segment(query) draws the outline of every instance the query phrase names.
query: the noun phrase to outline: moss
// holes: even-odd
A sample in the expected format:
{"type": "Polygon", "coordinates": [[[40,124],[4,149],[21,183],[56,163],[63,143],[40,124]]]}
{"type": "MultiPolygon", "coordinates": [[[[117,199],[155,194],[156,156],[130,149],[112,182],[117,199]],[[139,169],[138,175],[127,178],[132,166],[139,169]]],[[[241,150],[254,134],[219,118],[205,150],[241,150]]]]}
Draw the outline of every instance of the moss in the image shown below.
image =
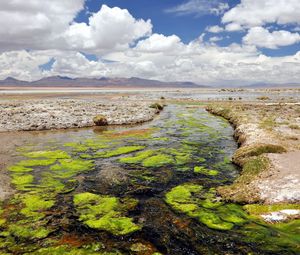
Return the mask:
{"type": "Polygon", "coordinates": [[[258,201],[257,191],[251,186],[251,182],[255,179],[258,174],[265,171],[269,168],[269,159],[261,155],[261,156],[250,158],[244,165],[241,174],[235,181],[232,185],[218,187],[218,192],[224,199],[229,200],[234,202],[245,203],[254,203],[258,201]]]}
{"type": "Polygon", "coordinates": [[[12,172],[23,173],[28,172],[32,172],[33,170],[34,169],[30,168],[20,165],[17,164],[9,167],[8,166],[8,170],[12,172]]]}
{"type": "Polygon", "coordinates": [[[60,159],[58,164],[54,165],[50,167],[50,170],[55,171],[55,176],[58,178],[66,179],[76,175],[82,173],[92,170],[94,168],[94,164],[93,161],[89,160],[73,159],[60,159]]]}
{"type": "Polygon", "coordinates": [[[201,222],[210,228],[220,230],[229,230],[233,228],[234,226],[235,225],[229,222],[222,221],[219,216],[214,213],[210,211],[201,210],[194,213],[194,217],[197,217],[199,220],[201,222]]]}
{"type": "Polygon", "coordinates": [[[36,159],[32,160],[23,160],[17,163],[18,166],[30,167],[39,166],[47,166],[51,165],[55,163],[56,159],[36,159]]]}
{"type": "Polygon", "coordinates": [[[34,180],[34,176],[29,174],[13,174],[11,183],[15,185],[18,190],[27,190],[30,185],[34,180]]]}
{"type": "Polygon", "coordinates": [[[129,176],[142,181],[147,181],[149,182],[154,181],[156,180],[156,176],[155,178],[150,171],[141,170],[137,170],[135,171],[131,171],[129,174],[129,176]]]}
{"type": "Polygon", "coordinates": [[[120,147],[112,151],[104,152],[102,152],[96,153],[96,156],[103,157],[103,158],[107,158],[121,155],[126,154],[137,151],[141,150],[145,148],[145,146],[123,146],[125,147],[120,147]]]}
{"type": "Polygon", "coordinates": [[[248,222],[248,214],[243,211],[242,207],[234,204],[226,204],[226,205],[219,207],[218,208],[219,215],[222,220],[233,223],[239,225],[243,224],[247,222],[248,222]]]}
{"type": "Polygon", "coordinates": [[[173,157],[170,156],[165,154],[157,154],[157,155],[149,157],[142,161],[142,165],[145,167],[157,167],[165,165],[172,164],[174,163],[174,161],[173,157]]]}
{"type": "Polygon", "coordinates": [[[109,147],[107,143],[108,143],[108,141],[104,139],[98,140],[94,140],[88,139],[83,142],[77,142],[79,143],[73,142],[72,142],[64,144],[64,146],[69,147],[71,147],[74,151],[79,152],[85,152],[89,150],[95,150],[104,149],[109,147]]]}
{"type": "Polygon", "coordinates": [[[36,194],[31,195],[31,194],[27,195],[23,195],[23,196],[21,200],[22,202],[25,206],[20,212],[27,217],[31,217],[35,220],[37,220],[44,217],[45,215],[41,212],[51,208],[55,203],[55,201],[50,199],[45,198],[40,195],[36,194]]]}
{"type": "Polygon", "coordinates": [[[140,162],[149,157],[155,154],[155,150],[144,150],[146,151],[142,151],[135,154],[135,156],[129,157],[123,157],[120,159],[118,160],[122,163],[133,164],[141,163],[140,162]]]}
{"type": "Polygon", "coordinates": [[[16,236],[20,238],[38,239],[42,239],[48,236],[51,232],[51,231],[43,227],[41,227],[33,225],[19,225],[11,224],[9,227],[9,232],[14,236],[16,236]]]}
{"type": "Polygon", "coordinates": [[[249,204],[242,207],[250,214],[253,215],[259,215],[274,212],[283,210],[288,209],[295,209],[300,210],[300,205],[298,204],[277,204],[271,205],[253,204],[249,204]]]}
{"type": "Polygon", "coordinates": [[[286,152],[286,149],[283,147],[279,145],[267,144],[256,144],[254,145],[242,147],[234,154],[233,160],[234,162],[239,164],[240,165],[244,164],[245,161],[247,161],[247,158],[257,156],[259,156],[265,153],[282,153],[286,152]]]}
{"type": "MultiPolygon", "coordinates": [[[[80,214],[80,220],[84,222],[85,224],[91,228],[107,231],[115,235],[125,235],[136,231],[140,229],[141,227],[135,224],[131,218],[122,216],[126,210],[126,201],[122,204],[119,199],[115,197],[103,196],[98,195],[90,193],[82,193],[74,196],[74,204],[80,214]]],[[[133,205],[131,200],[127,200],[129,207],[133,205]]]]}
{"type": "Polygon", "coordinates": [[[59,150],[55,150],[57,151],[37,151],[24,153],[23,155],[30,158],[39,158],[56,159],[66,159],[70,158],[70,157],[67,152],[59,150]]]}
{"type": "Polygon", "coordinates": [[[204,192],[202,186],[198,185],[190,184],[183,184],[185,185],[180,185],[174,188],[169,192],[166,195],[165,201],[170,205],[176,210],[185,213],[189,216],[198,219],[198,221],[204,224],[210,228],[220,230],[229,230],[233,228],[235,224],[239,225],[243,224],[247,222],[247,215],[243,212],[242,208],[234,205],[225,205],[221,202],[214,201],[215,191],[214,189],[210,189],[208,192],[204,192]]]}
{"type": "Polygon", "coordinates": [[[200,166],[196,166],[195,168],[194,166],[194,172],[197,173],[201,173],[201,174],[213,176],[218,175],[219,172],[216,170],[211,170],[207,169],[204,167],[200,166]]]}
{"type": "Polygon", "coordinates": [[[108,252],[110,251],[104,251],[103,249],[95,248],[89,246],[85,246],[80,248],[72,247],[70,247],[66,245],[62,245],[60,246],[44,248],[39,249],[33,252],[23,254],[26,255],[66,255],[64,254],[73,255],[120,255],[122,254],[118,251],[114,251],[108,252]]]}

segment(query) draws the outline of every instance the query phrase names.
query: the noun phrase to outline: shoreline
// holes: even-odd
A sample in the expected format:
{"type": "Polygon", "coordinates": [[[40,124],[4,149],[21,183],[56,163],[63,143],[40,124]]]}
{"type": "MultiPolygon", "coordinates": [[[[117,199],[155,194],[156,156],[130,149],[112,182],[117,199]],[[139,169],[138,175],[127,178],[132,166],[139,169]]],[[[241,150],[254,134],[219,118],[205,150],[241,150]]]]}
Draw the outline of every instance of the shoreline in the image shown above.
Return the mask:
{"type": "Polygon", "coordinates": [[[232,161],[242,168],[241,174],[232,185],[219,187],[218,192],[225,200],[246,204],[260,203],[267,204],[296,203],[300,203],[300,147],[299,145],[300,133],[298,124],[288,122],[281,113],[285,111],[292,118],[298,121],[300,118],[294,118],[296,112],[298,115],[299,107],[296,103],[295,112],[292,112],[291,105],[276,104],[272,105],[263,104],[235,103],[230,103],[215,103],[207,106],[206,110],[211,113],[222,117],[228,120],[234,126],[234,136],[240,146],[233,155],[232,161]],[[283,136],[283,132],[289,135],[283,136]],[[271,115],[273,122],[269,119],[271,115]],[[279,119],[281,123],[277,123],[279,119]]]}

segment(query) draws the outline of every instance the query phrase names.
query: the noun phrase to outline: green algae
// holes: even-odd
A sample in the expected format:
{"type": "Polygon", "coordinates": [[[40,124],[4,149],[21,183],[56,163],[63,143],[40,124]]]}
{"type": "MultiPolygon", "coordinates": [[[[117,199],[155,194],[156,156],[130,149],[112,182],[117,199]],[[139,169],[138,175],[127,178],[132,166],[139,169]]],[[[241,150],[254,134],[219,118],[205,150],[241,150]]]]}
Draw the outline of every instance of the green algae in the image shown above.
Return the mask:
{"type": "Polygon", "coordinates": [[[12,172],[16,172],[21,173],[29,172],[33,171],[32,167],[41,166],[47,166],[51,165],[55,163],[56,159],[35,159],[31,160],[22,160],[20,161],[16,164],[12,166],[8,167],[8,170],[12,172]]]}
{"type": "Polygon", "coordinates": [[[142,165],[145,167],[157,167],[165,165],[172,164],[174,163],[174,159],[170,155],[162,154],[158,154],[154,156],[152,156],[147,158],[142,161],[142,165]]]}
{"type": "Polygon", "coordinates": [[[90,160],[74,159],[60,159],[58,164],[51,166],[50,169],[51,170],[55,172],[55,177],[64,179],[69,178],[81,173],[87,172],[93,169],[94,167],[94,162],[90,160]]]}
{"type": "Polygon", "coordinates": [[[70,247],[66,245],[61,245],[61,246],[42,248],[35,251],[28,253],[23,254],[26,255],[66,255],[64,254],[73,255],[119,255],[123,254],[118,251],[106,251],[101,248],[99,248],[95,244],[95,248],[87,245],[83,247],[78,248],[72,247],[70,247]]]}
{"type": "Polygon", "coordinates": [[[101,157],[106,158],[108,158],[118,156],[141,150],[145,148],[145,146],[123,146],[111,151],[103,152],[99,152],[94,155],[101,157]]]}
{"type": "Polygon", "coordinates": [[[20,165],[17,164],[9,167],[8,166],[8,170],[12,172],[24,173],[27,172],[32,172],[33,170],[34,169],[30,168],[20,165]]]}
{"type": "Polygon", "coordinates": [[[23,155],[30,158],[39,158],[56,159],[69,159],[70,157],[67,152],[61,150],[57,150],[55,151],[37,151],[24,153],[23,155]]]}
{"type": "Polygon", "coordinates": [[[125,235],[136,231],[142,228],[134,223],[133,224],[133,219],[122,215],[126,212],[126,202],[132,207],[132,201],[120,201],[120,199],[116,197],[102,196],[90,193],[83,193],[74,195],[74,204],[76,208],[80,215],[79,220],[84,222],[88,227],[95,229],[104,230],[109,232],[115,235],[125,235]]]}
{"type": "Polygon", "coordinates": [[[11,183],[16,186],[16,189],[21,191],[22,190],[24,191],[30,189],[30,187],[32,183],[34,180],[34,176],[30,174],[23,174],[15,173],[17,174],[13,174],[12,177],[11,183]]]}
{"type": "Polygon", "coordinates": [[[40,195],[36,194],[30,194],[28,195],[24,195],[21,200],[22,202],[25,206],[20,212],[27,217],[31,217],[35,220],[40,220],[38,219],[44,218],[45,214],[41,212],[51,208],[55,203],[55,201],[50,199],[45,198],[40,195]]]}
{"type": "Polygon", "coordinates": [[[145,159],[155,154],[156,151],[154,150],[144,150],[146,151],[142,151],[135,154],[135,156],[127,157],[123,157],[118,160],[122,163],[131,164],[135,164],[139,163],[145,159]]]}
{"type": "Polygon", "coordinates": [[[50,230],[44,227],[39,226],[35,224],[27,224],[29,223],[21,225],[17,224],[11,224],[8,229],[11,235],[16,236],[19,238],[32,239],[42,239],[48,236],[51,232],[50,230]]]}
{"type": "Polygon", "coordinates": [[[65,143],[64,146],[69,147],[70,147],[76,152],[85,152],[89,150],[96,150],[109,148],[108,141],[106,140],[94,140],[88,139],[83,142],[73,142],[65,143]]]}
{"type": "Polygon", "coordinates": [[[298,204],[275,204],[271,205],[255,204],[249,204],[242,207],[251,215],[258,215],[270,213],[288,209],[293,209],[300,210],[300,205],[298,204]]]}
{"type": "Polygon", "coordinates": [[[239,207],[234,205],[225,205],[221,202],[213,201],[213,195],[215,191],[214,189],[209,190],[208,192],[204,192],[202,185],[188,184],[184,184],[173,188],[167,193],[164,200],[176,210],[185,213],[189,216],[198,219],[198,221],[204,224],[210,228],[220,230],[228,230],[232,229],[236,225],[241,225],[247,222],[247,216],[245,212],[239,207]]]}
{"type": "Polygon", "coordinates": [[[201,174],[213,176],[218,175],[219,172],[216,170],[211,170],[204,168],[206,167],[199,166],[195,166],[194,168],[194,172],[197,173],[201,173],[201,174]]]}

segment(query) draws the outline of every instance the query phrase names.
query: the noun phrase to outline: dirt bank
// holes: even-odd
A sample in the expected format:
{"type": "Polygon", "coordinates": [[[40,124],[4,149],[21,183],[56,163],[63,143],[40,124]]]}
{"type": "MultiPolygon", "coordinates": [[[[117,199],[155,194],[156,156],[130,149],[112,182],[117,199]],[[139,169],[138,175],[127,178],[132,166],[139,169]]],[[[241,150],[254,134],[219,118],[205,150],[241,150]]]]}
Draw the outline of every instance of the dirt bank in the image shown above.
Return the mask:
{"type": "Polygon", "coordinates": [[[291,104],[239,103],[220,103],[208,105],[207,110],[212,113],[223,117],[229,120],[235,126],[235,135],[240,147],[235,153],[233,157],[233,162],[241,166],[242,170],[241,174],[233,184],[228,186],[220,187],[218,191],[225,199],[242,203],[263,203],[267,204],[280,203],[299,203],[300,201],[300,127],[300,104],[291,104]]]}

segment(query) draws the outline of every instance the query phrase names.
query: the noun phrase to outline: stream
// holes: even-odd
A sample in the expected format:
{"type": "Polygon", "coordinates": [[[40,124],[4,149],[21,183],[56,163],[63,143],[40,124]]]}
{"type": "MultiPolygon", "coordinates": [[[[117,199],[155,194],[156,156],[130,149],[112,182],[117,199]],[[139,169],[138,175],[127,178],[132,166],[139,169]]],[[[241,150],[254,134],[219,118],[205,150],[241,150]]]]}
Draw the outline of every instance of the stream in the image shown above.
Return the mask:
{"type": "Polygon", "coordinates": [[[173,104],[166,107],[154,121],[137,126],[92,128],[63,131],[45,131],[42,136],[32,136],[14,152],[13,162],[8,168],[11,178],[11,183],[17,192],[5,201],[0,202],[0,255],[13,254],[69,254],[73,255],[92,254],[114,255],[119,254],[154,255],[239,254],[299,254],[299,220],[290,223],[268,224],[250,215],[239,205],[223,201],[217,194],[217,186],[232,184],[240,169],[231,163],[230,159],[237,147],[233,137],[233,129],[225,119],[208,114],[201,105],[187,105],[173,104]]]}

